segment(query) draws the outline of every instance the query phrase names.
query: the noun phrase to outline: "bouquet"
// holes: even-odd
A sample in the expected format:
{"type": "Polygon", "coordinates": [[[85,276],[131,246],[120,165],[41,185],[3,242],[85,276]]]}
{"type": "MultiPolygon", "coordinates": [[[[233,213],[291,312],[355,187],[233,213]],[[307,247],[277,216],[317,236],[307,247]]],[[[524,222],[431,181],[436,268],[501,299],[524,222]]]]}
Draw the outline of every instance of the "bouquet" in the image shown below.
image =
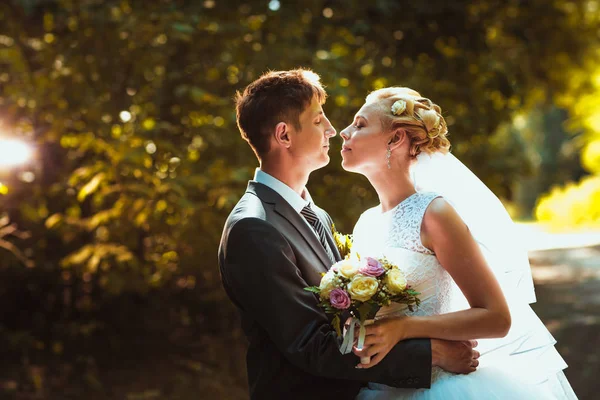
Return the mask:
{"type": "Polygon", "coordinates": [[[406,304],[411,311],[420,304],[419,293],[411,289],[404,274],[398,267],[384,258],[361,257],[355,253],[347,255],[345,259],[334,264],[330,270],[323,275],[319,286],[312,286],[304,289],[318,295],[320,300],[319,305],[325,312],[334,316],[331,322],[339,337],[343,336],[341,330],[341,315],[345,312],[351,312],[353,320],[344,338],[340,351],[345,355],[352,350],[355,324],[359,326],[358,349],[363,348],[365,336],[365,325],[373,319],[382,306],[388,306],[393,302],[406,304]]]}
{"type": "Polygon", "coordinates": [[[337,247],[342,258],[345,259],[349,258],[351,254],[353,241],[352,240],[352,235],[344,234],[337,231],[334,224],[332,224],[331,229],[333,238],[337,247]]]}

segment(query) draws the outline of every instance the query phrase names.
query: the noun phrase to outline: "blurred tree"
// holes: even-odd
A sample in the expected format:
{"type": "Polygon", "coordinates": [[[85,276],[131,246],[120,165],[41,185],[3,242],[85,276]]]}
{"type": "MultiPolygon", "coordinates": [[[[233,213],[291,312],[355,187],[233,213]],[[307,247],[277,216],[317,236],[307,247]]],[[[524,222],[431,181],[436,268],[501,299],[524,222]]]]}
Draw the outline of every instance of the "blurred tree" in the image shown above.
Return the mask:
{"type": "Polygon", "coordinates": [[[525,114],[518,115],[510,125],[510,129],[523,143],[524,149],[531,164],[531,173],[512,182],[515,189],[515,193],[513,206],[518,207],[514,212],[516,216],[528,219],[532,218],[538,198],[556,184],[579,178],[585,174],[585,170],[580,165],[581,146],[577,144],[582,135],[569,131],[566,127],[569,115],[567,110],[553,105],[542,104],[535,107],[525,114]]]}
{"type": "Polygon", "coordinates": [[[576,74],[570,77],[569,83],[575,87],[572,92],[583,92],[582,95],[574,96],[568,93],[558,98],[557,102],[568,108],[571,112],[568,128],[578,134],[571,143],[571,147],[577,149],[581,154],[581,166],[588,175],[581,177],[581,175],[570,175],[567,185],[554,185],[539,199],[535,211],[536,217],[541,221],[548,222],[556,228],[560,229],[583,226],[600,226],[600,103],[598,95],[600,91],[600,63],[589,61],[586,65],[586,77],[592,77],[587,79],[576,74]]]}
{"type": "MultiPolygon", "coordinates": [[[[23,249],[38,266],[26,272],[2,260],[3,274],[13,279],[14,289],[1,291],[2,305],[12,317],[4,321],[6,332],[28,332],[33,339],[20,342],[27,351],[41,347],[60,355],[94,335],[136,338],[139,331],[180,340],[183,328],[211,338],[226,349],[228,340],[239,342],[237,324],[220,288],[215,253],[225,217],[243,190],[257,163],[236,129],[232,96],[267,69],[311,68],[320,73],[331,97],[324,108],[339,130],[349,123],[370,90],[396,84],[413,87],[442,106],[449,125],[455,153],[502,197],[511,199],[515,179],[531,172],[526,142],[513,130],[496,129],[514,115],[569,91],[581,90],[588,78],[578,72],[598,41],[597,2],[531,0],[409,3],[390,0],[286,2],[273,1],[99,0],[7,0],[0,5],[0,114],[4,129],[37,145],[37,164],[18,176],[2,181],[11,190],[0,199],[2,210],[31,235],[23,249]],[[575,88],[566,77],[577,75],[582,82],[575,88]],[[26,292],[28,301],[15,302],[26,292]],[[152,305],[147,314],[141,304],[152,305]]],[[[339,228],[348,232],[361,212],[377,200],[364,178],[342,172],[335,143],[330,166],[314,173],[309,187],[316,200],[333,214],[339,228]]],[[[244,368],[235,357],[230,376],[235,381],[244,368]]],[[[219,352],[206,357],[217,365],[227,362],[219,352]]]]}

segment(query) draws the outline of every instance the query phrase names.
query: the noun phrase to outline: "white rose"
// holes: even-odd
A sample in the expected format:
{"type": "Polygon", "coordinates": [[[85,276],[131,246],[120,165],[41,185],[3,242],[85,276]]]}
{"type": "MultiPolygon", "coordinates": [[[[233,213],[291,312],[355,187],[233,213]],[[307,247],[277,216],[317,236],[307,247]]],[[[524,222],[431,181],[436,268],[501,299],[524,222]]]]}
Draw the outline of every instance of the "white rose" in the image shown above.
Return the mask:
{"type": "Polygon", "coordinates": [[[406,109],[407,104],[406,103],[404,100],[398,100],[392,105],[391,109],[392,113],[393,114],[398,116],[402,114],[406,109]]]}
{"type": "Polygon", "coordinates": [[[348,285],[348,291],[352,299],[364,302],[370,299],[377,291],[379,285],[377,279],[373,277],[366,276],[360,275],[356,275],[351,281],[348,285]]]}
{"type": "Polygon", "coordinates": [[[404,273],[399,269],[394,267],[388,271],[385,280],[387,287],[391,293],[396,294],[400,293],[406,289],[407,283],[404,273]]]}
{"type": "Polygon", "coordinates": [[[334,271],[330,269],[322,278],[319,286],[320,292],[320,297],[323,299],[328,299],[330,294],[332,290],[336,288],[335,276],[334,271]]]}
{"type": "Polygon", "coordinates": [[[337,267],[339,274],[348,279],[352,279],[359,271],[359,263],[354,261],[350,259],[345,259],[335,264],[334,267],[338,266],[337,267]]]}

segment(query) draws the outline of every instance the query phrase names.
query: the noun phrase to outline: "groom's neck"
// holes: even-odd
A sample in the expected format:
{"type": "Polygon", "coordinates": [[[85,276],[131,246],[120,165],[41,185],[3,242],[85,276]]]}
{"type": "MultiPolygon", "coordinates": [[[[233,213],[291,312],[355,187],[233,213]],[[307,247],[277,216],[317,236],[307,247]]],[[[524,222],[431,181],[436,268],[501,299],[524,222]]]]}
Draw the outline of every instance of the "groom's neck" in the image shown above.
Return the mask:
{"type": "Polygon", "coordinates": [[[260,163],[260,169],[264,172],[272,176],[288,186],[297,193],[302,196],[310,174],[310,171],[304,171],[292,166],[285,166],[280,163],[275,163],[264,161],[260,163]]]}

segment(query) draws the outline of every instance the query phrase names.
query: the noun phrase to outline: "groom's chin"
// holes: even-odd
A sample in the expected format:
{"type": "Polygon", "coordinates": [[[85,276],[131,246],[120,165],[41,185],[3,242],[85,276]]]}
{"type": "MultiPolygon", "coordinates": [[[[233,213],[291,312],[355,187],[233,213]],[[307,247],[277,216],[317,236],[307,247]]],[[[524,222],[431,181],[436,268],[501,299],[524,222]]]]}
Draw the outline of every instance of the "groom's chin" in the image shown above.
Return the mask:
{"type": "Polygon", "coordinates": [[[355,172],[351,165],[350,165],[342,159],[341,165],[342,169],[343,169],[348,172],[355,172]]]}
{"type": "Polygon", "coordinates": [[[327,166],[330,162],[330,158],[328,155],[327,157],[320,162],[321,163],[316,164],[313,170],[314,171],[321,169],[327,166]]]}

